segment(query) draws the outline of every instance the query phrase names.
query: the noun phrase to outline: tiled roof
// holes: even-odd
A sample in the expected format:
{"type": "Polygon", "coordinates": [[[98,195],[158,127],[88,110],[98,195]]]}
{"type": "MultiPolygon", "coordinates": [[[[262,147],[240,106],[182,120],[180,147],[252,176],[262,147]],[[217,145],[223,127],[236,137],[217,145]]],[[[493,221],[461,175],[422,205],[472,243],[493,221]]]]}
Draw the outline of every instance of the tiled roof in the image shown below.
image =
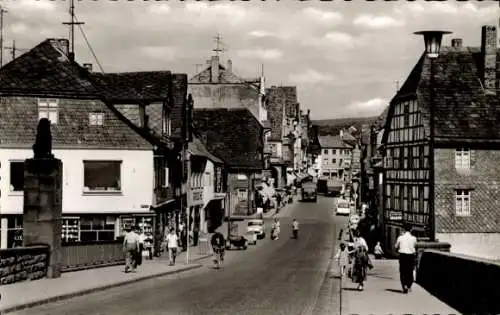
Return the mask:
{"type": "Polygon", "coordinates": [[[191,154],[199,156],[202,156],[207,158],[213,162],[222,164],[224,163],[222,160],[210,153],[200,139],[196,137],[193,137],[193,141],[188,144],[188,150],[191,154]]]}
{"type": "Polygon", "coordinates": [[[111,73],[92,73],[96,83],[104,93],[107,100],[116,103],[131,103],[140,100],[144,102],[157,102],[167,100],[169,93],[169,85],[171,81],[171,71],[148,71],[146,72],[133,72],[111,73]]]}
{"type": "Polygon", "coordinates": [[[342,140],[340,136],[332,136],[328,135],[330,136],[319,136],[318,138],[321,148],[351,148],[351,146],[346,143],[342,140]]]}
{"type": "MultiPolygon", "coordinates": [[[[54,148],[69,147],[82,148],[139,149],[152,149],[152,146],[137,133],[132,130],[128,125],[117,117],[105,104],[98,100],[58,99],[58,119],[57,124],[52,124],[51,129],[54,148]],[[89,116],[91,112],[103,113],[103,126],[89,125],[89,116]]],[[[10,147],[25,147],[29,148],[34,144],[39,117],[38,112],[38,97],[0,97],[0,145],[10,147]]]]}
{"type": "Polygon", "coordinates": [[[195,109],[194,115],[195,127],[198,133],[202,134],[202,137],[209,152],[220,158],[231,168],[236,169],[259,170],[263,169],[263,160],[262,154],[263,150],[262,127],[258,120],[246,109],[226,109],[219,108],[215,109],[195,109]]]}
{"type": "Polygon", "coordinates": [[[65,53],[63,40],[57,39],[47,39],[36,46],[29,51],[3,66],[0,70],[0,95],[34,95],[49,97],[64,96],[78,98],[95,98],[100,92],[92,83],[88,75],[87,70],[70,60],[65,53]]]}
{"type": "Polygon", "coordinates": [[[101,90],[93,84],[93,79],[88,71],[69,59],[66,54],[65,47],[67,40],[55,39],[47,39],[26,53],[10,62],[0,69],[0,94],[1,98],[0,117],[0,140],[2,145],[9,146],[30,146],[34,143],[38,119],[38,98],[49,98],[58,100],[58,122],[52,125],[53,143],[54,147],[62,146],[106,148],[144,148],[151,149],[151,145],[132,129],[127,123],[114,113],[112,109],[103,103],[101,90]],[[104,113],[103,126],[89,125],[89,116],[90,112],[104,113]]]}
{"type": "MultiPolygon", "coordinates": [[[[479,71],[482,61],[480,48],[474,47],[444,47],[435,62],[435,98],[434,102],[435,110],[435,118],[434,129],[436,140],[447,141],[460,140],[486,141],[500,139],[500,105],[498,96],[490,96],[485,93],[481,83],[479,71]]],[[[401,88],[390,104],[394,104],[407,97],[416,95],[426,129],[428,131],[431,102],[430,95],[431,61],[423,54],[401,88]]],[[[500,50],[497,54],[497,61],[500,60],[500,50]]],[[[392,107],[387,116],[392,117],[392,107]]]]}
{"type": "Polygon", "coordinates": [[[283,91],[274,87],[266,89],[267,110],[268,118],[270,122],[271,126],[271,131],[270,140],[275,141],[282,141],[283,131],[284,115],[285,97],[283,91]]]}

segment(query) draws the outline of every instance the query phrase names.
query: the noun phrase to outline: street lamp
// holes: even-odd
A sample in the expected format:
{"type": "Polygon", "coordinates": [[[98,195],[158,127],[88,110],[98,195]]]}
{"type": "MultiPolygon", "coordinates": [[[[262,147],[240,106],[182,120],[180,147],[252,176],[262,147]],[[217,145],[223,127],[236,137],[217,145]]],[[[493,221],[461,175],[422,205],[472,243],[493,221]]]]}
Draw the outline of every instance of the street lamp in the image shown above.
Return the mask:
{"type": "Polygon", "coordinates": [[[430,184],[429,187],[429,214],[430,236],[431,241],[435,241],[435,208],[434,177],[434,124],[435,102],[435,84],[436,86],[435,77],[435,61],[438,57],[440,52],[442,39],[443,35],[452,34],[448,31],[437,31],[423,31],[415,32],[416,35],[423,35],[424,39],[426,56],[430,59],[431,64],[430,87],[430,132],[429,155],[430,172],[429,177],[430,184]]]}

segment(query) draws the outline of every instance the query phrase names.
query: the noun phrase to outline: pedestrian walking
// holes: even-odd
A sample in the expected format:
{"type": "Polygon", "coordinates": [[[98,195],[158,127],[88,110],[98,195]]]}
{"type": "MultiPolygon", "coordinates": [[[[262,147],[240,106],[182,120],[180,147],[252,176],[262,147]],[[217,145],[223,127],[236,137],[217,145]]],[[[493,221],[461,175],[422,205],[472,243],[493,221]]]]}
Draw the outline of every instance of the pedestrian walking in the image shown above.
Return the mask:
{"type": "Polygon", "coordinates": [[[354,241],[354,248],[352,268],[352,282],[358,284],[357,289],[360,291],[362,291],[364,287],[364,283],[367,277],[367,269],[373,267],[370,261],[368,253],[368,247],[366,241],[360,235],[359,231],[356,229],[353,233],[354,241]]]}
{"type": "Polygon", "coordinates": [[[138,227],[136,227],[136,232],[138,235],[138,251],[136,261],[136,267],[141,265],[142,263],[142,254],[145,248],[145,244],[146,236],[144,232],[138,227]]]}
{"type": "Polygon", "coordinates": [[[123,247],[125,254],[125,272],[127,273],[130,271],[135,272],[136,266],[136,260],[139,244],[139,235],[130,227],[126,227],[126,234],[124,238],[123,247]]]}
{"type": "Polygon", "coordinates": [[[395,247],[399,254],[399,266],[400,280],[403,291],[405,294],[410,291],[414,280],[413,274],[415,263],[415,257],[417,240],[416,237],[411,234],[411,225],[405,223],[404,228],[404,233],[398,237],[396,242],[395,247]]]}
{"type": "Polygon", "coordinates": [[[170,228],[170,232],[167,236],[165,241],[166,241],[169,257],[169,266],[171,266],[175,265],[175,262],[177,254],[178,244],[179,240],[177,235],[175,232],[174,228],[170,228]]]}
{"type": "Polygon", "coordinates": [[[346,272],[347,267],[349,263],[348,252],[346,244],[342,242],[341,244],[340,242],[339,248],[334,258],[337,263],[341,277],[344,277],[346,272]]]}
{"type": "Polygon", "coordinates": [[[381,246],[380,241],[378,241],[375,246],[374,251],[374,255],[376,259],[381,259],[384,253],[381,246]]]}
{"type": "Polygon", "coordinates": [[[297,239],[298,237],[299,225],[298,221],[294,218],[292,224],[292,234],[294,239],[297,239]]]}

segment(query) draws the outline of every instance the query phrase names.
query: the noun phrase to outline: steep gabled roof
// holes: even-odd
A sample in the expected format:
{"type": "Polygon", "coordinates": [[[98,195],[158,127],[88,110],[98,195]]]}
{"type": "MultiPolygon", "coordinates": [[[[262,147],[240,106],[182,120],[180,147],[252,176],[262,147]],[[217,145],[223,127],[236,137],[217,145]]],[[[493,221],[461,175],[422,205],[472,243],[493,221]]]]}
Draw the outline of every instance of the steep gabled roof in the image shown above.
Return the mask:
{"type": "Polygon", "coordinates": [[[191,154],[205,157],[215,163],[223,164],[224,162],[219,158],[210,153],[202,142],[198,137],[193,137],[193,141],[188,144],[188,150],[191,154]]]}
{"type": "MultiPolygon", "coordinates": [[[[480,48],[476,47],[443,47],[439,56],[435,61],[435,100],[431,103],[431,61],[423,54],[411,72],[401,89],[393,99],[388,112],[386,125],[390,123],[393,112],[394,105],[405,99],[416,98],[427,135],[429,134],[431,105],[435,106],[434,131],[436,141],[495,141],[500,140],[500,104],[498,96],[490,96],[483,88],[479,71],[482,60],[480,48]]],[[[500,51],[497,51],[497,60],[500,60],[500,51]]],[[[387,141],[387,131],[384,135],[384,141],[387,141]]]]}
{"type": "Polygon", "coordinates": [[[197,131],[202,134],[205,141],[205,145],[209,152],[223,160],[231,169],[260,170],[263,168],[262,152],[263,148],[262,135],[263,134],[262,127],[257,119],[246,109],[234,108],[236,109],[215,108],[217,109],[195,109],[194,116],[194,124],[197,131]]]}
{"type": "Polygon", "coordinates": [[[94,83],[103,91],[104,95],[109,102],[116,103],[130,103],[140,101],[145,103],[156,102],[162,102],[168,99],[171,80],[171,71],[145,71],[143,72],[100,73],[91,73],[94,78],[94,83]]]}
{"type": "Polygon", "coordinates": [[[100,93],[99,89],[93,85],[86,69],[82,67],[75,62],[70,60],[65,51],[63,39],[47,39],[36,46],[29,51],[3,66],[0,70],[0,95],[26,95],[50,97],[87,98],[97,98],[100,93]]]}
{"type": "Polygon", "coordinates": [[[281,141],[283,136],[284,109],[285,105],[285,96],[282,90],[275,87],[266,89],[266,96],[268,119],[271,126],[271,132],[269,140],[274,141],[281,141]]]}

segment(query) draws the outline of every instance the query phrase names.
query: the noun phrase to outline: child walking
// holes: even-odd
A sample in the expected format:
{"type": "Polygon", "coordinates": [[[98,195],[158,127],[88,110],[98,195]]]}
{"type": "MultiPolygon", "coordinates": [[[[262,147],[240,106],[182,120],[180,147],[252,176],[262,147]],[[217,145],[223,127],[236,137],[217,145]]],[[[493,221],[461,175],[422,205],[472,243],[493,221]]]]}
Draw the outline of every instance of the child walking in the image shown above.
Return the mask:
{"type": "Polygon", "coordinates": [[[348,256],[349,254],[346,245],[342,242],[340,245],[336,255],[335,256],[335,260],[336,260],[339,267],[341,277],[343,277],[345,274],[349,260],[348,256]]]}

